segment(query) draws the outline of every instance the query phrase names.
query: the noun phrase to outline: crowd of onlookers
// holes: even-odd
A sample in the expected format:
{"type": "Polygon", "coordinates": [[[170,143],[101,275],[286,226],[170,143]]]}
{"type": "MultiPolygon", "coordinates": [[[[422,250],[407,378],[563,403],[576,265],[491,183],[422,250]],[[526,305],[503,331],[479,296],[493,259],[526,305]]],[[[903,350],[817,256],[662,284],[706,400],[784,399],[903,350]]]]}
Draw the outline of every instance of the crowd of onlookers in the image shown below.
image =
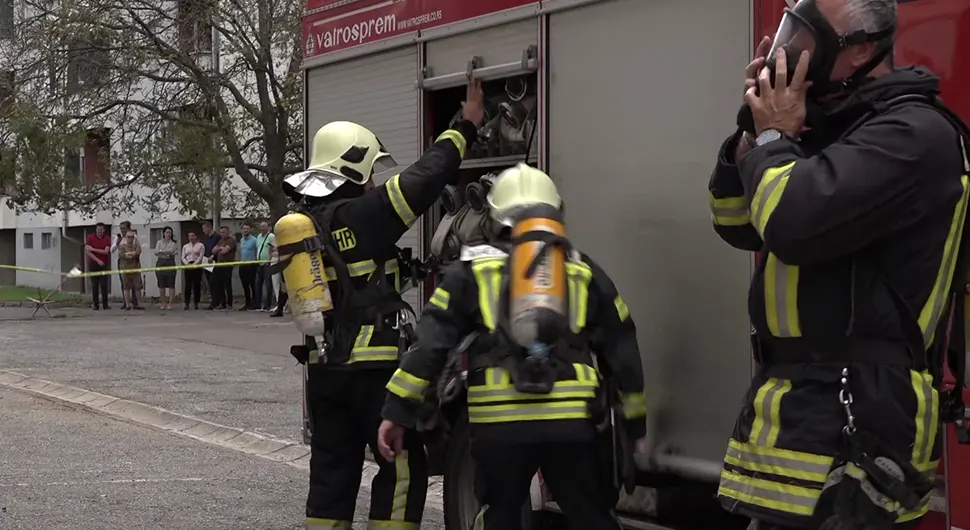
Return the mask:
{"type": "MultiPolygon", "coordinates": [[[[193,230],[186,233],[188,241],[180,246],[171,227],[165,227],[153,250],[155,257],[155,276],[159,290],[161,310],[171,310],[176,298],[176,265],[200,265],[200,268],[182,269],[184,286],[182,298],[185,310],[200,309],[203,287],[209,292],[208,310],[234,310],[233,272],[238,266],[218,264],[244,262],[238,268],[238,276],[243,289],[244,304],[238,310],[271,312],[271,317],[283,316],[287,299],[281,274],[268,274],[269,265],[276,263],[279,258],[274,236],[267,222],[260,222],[254,235],[252,223],[243,223],[241,234],[235,237],[227,226],[221,226],[217,233],[210,222],[204,222],[200,234],[193,230]]],[[[123,310],[144,310],[143,299],[144,277],[141,272],[123,272],[142,268],[142,246],[129,221],[119,223],[120,230],[113,241],[104,223],[98,223],[95,232],[86,237],[87,272],[110,271],[112,255],[116,258],[122,289],[123,310]]],[[[109,309],[108,300],[109,275],[91,276],[93,310],[109,309]]]]}

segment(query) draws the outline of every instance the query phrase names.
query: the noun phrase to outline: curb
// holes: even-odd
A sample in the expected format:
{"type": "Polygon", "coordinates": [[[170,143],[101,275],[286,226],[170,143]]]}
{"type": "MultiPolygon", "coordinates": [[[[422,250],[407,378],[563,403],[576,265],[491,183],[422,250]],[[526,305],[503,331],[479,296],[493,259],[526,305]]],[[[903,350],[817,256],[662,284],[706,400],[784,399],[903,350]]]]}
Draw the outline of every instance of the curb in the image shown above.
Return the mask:
{"type": "MultiPolygon", "coordinates": [[[[310,449],[301,443],[293,442],[218,424],[186,415],[182,415],[158,407],[32,377],[7,370],[0,370],[0,386],[22,391],[52,400],[72,405],[121,420],[146,426],[153,429],[189,438],[267,460],[309,471],[310,449]]],[[[426,504],[437,509],[442,509],[443,493],[440,477],[431,477],[426,504]]],[[[370,484],[380,468],[371,459],[371,455],[367,451],[360,487],[370,491],[370,484]]]]}

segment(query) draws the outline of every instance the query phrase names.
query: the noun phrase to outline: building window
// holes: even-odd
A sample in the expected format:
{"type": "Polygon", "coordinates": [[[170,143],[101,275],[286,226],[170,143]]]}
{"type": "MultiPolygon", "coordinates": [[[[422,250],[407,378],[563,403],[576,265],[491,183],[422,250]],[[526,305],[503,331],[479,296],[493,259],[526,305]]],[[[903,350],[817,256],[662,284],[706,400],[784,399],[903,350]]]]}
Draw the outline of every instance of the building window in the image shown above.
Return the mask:
{"type": "Polygon", "coordinates": [[[103,42],[74,42],[68,46],[67,55],[67,79],[66,88],[69,94],[75,94],[82,90],[96,85],[104,81],[109,67],[109,60],[107,45],[103,42]]]}
{"type": "Polygon", "coordinates": [[[33,249],[34,243],[33,233],[23,233],[23,249],[33,249]]]}
{"type": "Polygon", "coordinates": [[[186,53],[210,53],[212,45],[212,27],[209,22],[213,6],[211,1],[203,0],[177,0],[177,11],[176,20],[178,27],[178,34],[179,48],[186,53]]]}
{"type": "Polygon", "coordinates": [[[41,249],[49,249],[53,247],[53,234],[49,232],[43,232],[41,235],[41,249]]]}
{"type": "Polygon", "coordinates": [[[111,129],[105,128],[87,130],[83,152],[83,161],[82,168],[83,180],[87,185],[106,182],[110,181],[110,155],[111,129]]]}
{"type": "MultiPolygon", "coordinates": [[[[15,85],[15,70],[7,70],[5,71],[0,71],[0,116],[12,101],[13,100],[15,85]]],[[[1,3],[4,0],[0,0],[1,3]]]]}
{"type": "Polygon", "coordinates": [[[0,0],[0,39],[11,39],[14,35],[14,0],[0,0]]]}
{"type": "Polygon", "coordinates": [[[65,181],[72,183],[81,183],[83,167],[80,150],[68,147],[70,148],[65,148],[64,157],[64,167],[65,181]]]}

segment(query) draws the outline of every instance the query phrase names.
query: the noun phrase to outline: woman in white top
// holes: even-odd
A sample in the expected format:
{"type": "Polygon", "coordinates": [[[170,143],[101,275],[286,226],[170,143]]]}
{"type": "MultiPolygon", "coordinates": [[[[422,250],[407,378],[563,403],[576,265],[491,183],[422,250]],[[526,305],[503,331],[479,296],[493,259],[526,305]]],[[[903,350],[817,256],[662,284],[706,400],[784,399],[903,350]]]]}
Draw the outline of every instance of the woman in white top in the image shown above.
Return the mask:
{"type": "MultiPolygon", "coordinates": [[[[184,306],[185,311],[189,309],[190,297],[194,305],[194,309],[199,309],[199,305],[201,294],[201,284],[203,273],[203,268],[197,268],[185,269],[184,306]]],[[[197,234],[193,231],[189,231],[187,235],[189,240],[182,248],[182,261],[184,265],[202,265],[205,250],[204,245],[198,239],[197,234]]]]}
{"type": "MultiPolygon", "coordinates": [[[[174,267],[176,264],[176,256],[179,252],[179,248],[174,238],[174,233],[172,228],[168,227],[163,227],[163,238],[157,242],[154,252],[156,257],[156,267],[174,267]]],[[[162,310],[170,310],[175,293],[176,273],[175,269],[155,271],[162,303],[162,310]]]]}

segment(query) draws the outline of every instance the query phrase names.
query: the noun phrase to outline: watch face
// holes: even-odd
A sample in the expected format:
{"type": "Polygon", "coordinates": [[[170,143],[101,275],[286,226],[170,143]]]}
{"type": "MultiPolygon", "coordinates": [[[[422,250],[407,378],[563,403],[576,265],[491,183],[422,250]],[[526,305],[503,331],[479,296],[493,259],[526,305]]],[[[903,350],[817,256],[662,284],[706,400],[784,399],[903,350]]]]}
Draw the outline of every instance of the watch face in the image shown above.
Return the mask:
{"type": "Polygon", "coordinates": [[[777,140],[781,138],[781,134],[778,130],[768,129],[770,130],[763,131],[758,137],[756,141],[757,145],[763,145],[766,143],[771,142],[777,140]]]}

